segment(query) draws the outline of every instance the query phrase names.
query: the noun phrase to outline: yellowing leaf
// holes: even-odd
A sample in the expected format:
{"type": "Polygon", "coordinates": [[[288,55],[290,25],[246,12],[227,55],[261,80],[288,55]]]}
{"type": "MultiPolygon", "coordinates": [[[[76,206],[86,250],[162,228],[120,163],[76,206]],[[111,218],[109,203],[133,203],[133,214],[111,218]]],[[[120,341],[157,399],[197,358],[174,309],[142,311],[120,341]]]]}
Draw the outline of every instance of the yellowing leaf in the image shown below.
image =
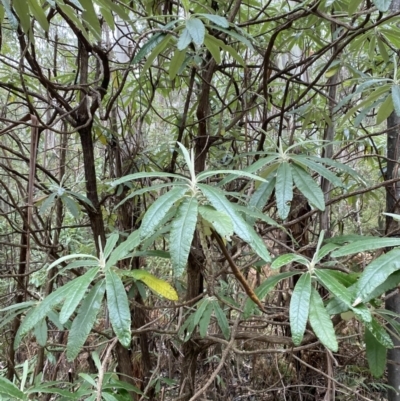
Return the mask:
{"type": "Polygon", "coordinates": [[[136,280],[142,281],[145,284],[153,291],[157,293],[165,298],[173,301],[177,301],[179,299],[178,295],[176,291],[167,281],[159,279],[150,273],[144,270],[133,270],[131,271],[120,271],[123,275],[132,277],[136,280]]]}

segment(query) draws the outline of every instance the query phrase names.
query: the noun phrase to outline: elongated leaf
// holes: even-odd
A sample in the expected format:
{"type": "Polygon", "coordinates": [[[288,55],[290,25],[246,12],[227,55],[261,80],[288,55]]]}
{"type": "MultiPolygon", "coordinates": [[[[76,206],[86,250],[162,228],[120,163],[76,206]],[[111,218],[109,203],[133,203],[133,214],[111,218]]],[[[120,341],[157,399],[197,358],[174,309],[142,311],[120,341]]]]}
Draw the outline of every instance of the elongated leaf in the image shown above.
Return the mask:
{"type": "Polygon", "coordinates": [[[256,191],[253,194],[250,199],[249,204],[250,207],[253,207],[261,211],[264,207],[269,199],[272,193],[276,183],[276,181],[275,176],[267,181],[260,184],[256,191]]]}
{"type": "Polygon", "coordinates": [[[0,393],[8,396],[16,400],[28,400],[28,397],[11,382],[7,379],[1,376],[0,377],[0,393]]]}
{"type": "Polygon", "coordinates": [[[389,117],[392,112],[394,108],[392,97],[390,93],[385,100],[381,105],[378,110],[377,114],[376,121],[377,124],[381,124],[383,122],[389,117]]]}
{"type": "Polygon", "coordinates": [[[98,262],[98,260],[95,256],[87,254],[73,254],[69,255],[66,255],[58,259],[52,263],[48,266],[47,270],[49,270],[58,265],[70,259],[83,258],[93,259],[94,260],[98,262]]]}
{"type": "Polygon", "coordinates": [[[217,300],[215,300],[214,302],[213,300],[213,305],[215,316],[217,320],[217,322],[224,336],[227,341],[230,337],[230,330],[228,321],[225,314],[221,308],[217,300]]]}
{"type": "Polygon", "coordinates": [[[77,356],[86,340],[96,320],[97,315],[101,306],[105,290],[105,283],[104,280],[97,282],[89,292],[83,301],[80,307],[77,315],[73,322],[68,336],[67,353],[67,359],[70,361],[74,360],[77,356]]]}
{"type": "Polygon", "coordinates": [[[138,63],[150,53],[165,37],[167,33],[163,33],[159,32],[159,33],[154,34],[143,46],[138,52],[132,61],[132,65],[138,63]]]}
{"type": "Polygon", "coordinates": [[[400,85],[395,84],[395,85],[392,86],[392,97],[394,109],[398,117],[400,117],[400,85]]]}
{"type": "Polygon", "coordinates": [[[258,181],[266,182],[266,180],[265,179],[261,177],[246,171],[232,170],[214,170],[210,171],[204,171],[197,175],[197,182],[200,182],[204,180],[209,177],[221,174],[230,174],[239,177],[245,177],[258,181]]]}
{"type": "Polygon", "coordinates": [[[194,326],[197,326],[203,314],[207,307],[211,302],[209,298],[204,298],[197,303],[197,309],[195,313],[194,314],[193,322],[194,326]]]}
{"type": "Polygon", "coordinates": [[[165,38],[156,46],[148,57],[141,71],[141,76],[143,76],[152,65],[154,60],[166,49],[168,45],[172,38],[172,35],[168,34],[167,34],[165,38]]]}
{"type": "Polygon", "coordinates": [[[223,238],[230,240],[230,238],[233,234],[234,229],[232,221],[230,217],[226,213],[215,210],[212,206],[200,206],[199,211],[200,215],[207,221],[211,223],[217,233],[223,238]]]}
{"type": "Polygon", "coordinates": [[[295,164],[292,164],[292,172],[294,180],[296,186],[302,193],[307,199],[310,204],[320,210],[325,210],[324,194],[321,189],[308,173],[300,167],[295,164]]]}
{"type": "Polygon", "coordinates": [[[217,64],[221,64],[220,48],[219,46],[215,44],[212,40],[209,39],[209,35],[206,34],[204,41],[204,43],[207,48],[215,60],[217,64]]]}
{"type": "Polygon", "coordinates": [[[188,168],[190,172],[191,180],[194,181],[195,179],[195,175],[194,156],[194,152],[192,148],[191,153],[191,155],[184,145],[179,142],[177,142],[178,145],[181,150],[182,153],[186,162],[188,168]]]}
{"type": "Polygon", "coordinates": [[[352,305],[355,306],[367,299],[372,292],[380,285],[386,281],[391,274],[400,269],[400,249],[395,249],[383,255],[376,259],[368,265],[362,274],[358,282],[357,287],[356,299],[352,305]]]}
{"type": "Polygon", "coordinates": [[[59,316],[60,323],[63,324],[67,322],[70,317],[73,313],[85,294],[88,287],[99,271],[98,267],[88,271],[82,276],[80,281],[75,284],[70,290],[67,295],[59,316]]]}
{"type": "Polygon", "coordinates": [[[382,295],[386,292],[395,288],[400,284],[400,270],[399,270],[390,275],[384,282],[373,290],[365,300],[364,302],[367,302],[373,299],[382,295]]]}
{"type": "Polygon", "coordinates": [[[308,273],[304,273],[299,279],[294,289],[290,303],[289,316],[293,343],[296,345],[300,345],[302,341],[308,318],[310,302],[311,292],[311,275],[308,273]]]}
{"type": "Polygon", "coordinates": [[[194,197],[184,199],[179,207],[176,215],[172,223],[170,238],[170,254],[175,276],[180,277],[185,269],[192,242],[197,221],[198,205],[197,199],[194,197]]]}
{"type": "MultiPolygon", "coordinates": [[[[270,291],[281,281],[285,279],[303,273],[300,271],[289,271],[291,272],[286,272],[275,275],[270,277],[261,284],[255,291],[256,296],[262,301],[270,291]]],[[[256,305],[250,298],[248,298],[245,305],[244,310],[244,318],[248,318],[252,312],[256,305]]]]}
{"type": "Polygon", "coordinates": [[[142,223],[140,229],[140,238],[144,239],[152,235],[162,220],[174,203],[180,199],[186,194],[187,188],[185,187],[183,188],[179,187],[171,190],[160,197],[153,203],[147,211],[143,218],[142,223]]]}
{"type": "Polygon", "coordinates": [[[48,335],[47,324],[46,320],[44,317],[39,323],[34,326],[34,332],[36,339],[36,340],[40,346],[45,347],[47,342],[48,335]]]}
{"type": "Polygon", "coordinates": [[[338,345],[333,324],[328,313],[325,308],[322,300],[318,292],[312,287],[309,314],[309,318],[310,324],[314,332],[323,345],[332,351],[336,353],[338,349],[338,345]]]}
{"type": "Polygon", "coordinates": [[[223,28],[229,28],[229,24],[228,20],[224,17],[218,15],[212,14],[196,14],[198,15],[205,18],[209,20],[215,24],[223,28]]]}
{"type": "MultiPolygon", "coordinates": [[[[234,207],[237,212],[239,212],[244,218],[248,217],[247,222],[249,222],[249,217],[250,218],[255,220],[259,220],[263,221],[272,226],[284,228],[269,216],[250,207],[246,207],[238,204],[233,204],[234,207]]],[[[253,224],[248,223],[252,226],[253,224]]]]}
{"type": "Polygon", "coordinates": [[[340,257],[348,255],[366,251],[370,251],[381,248],[390,247],[400,246],[400,238],[391,238],[369,237],[362,237],[358,240],[356,240],[346,245],[335,251],[330,254],[334,257],[340,257]]]}
{"type": "Polygon", "coordinates": [[[261,259],[265,260],[266,262],[270,261],[270,256],[262,239],[257,234],[239,215],[234,208],[219,189],[203,184],[198,184],[199,188],[214,207],[218,210],[226,214],[231,218],[236,234],[242,239],[248,243],[261,259]]]}
{"type": "Polygon", "coordinates": [[[79,218],[80,210],[78,204],[71,198],[65,195],[60,198],[62,202],[63,203],[74,218],[77,219],[79,218]]]}
{"type": "Polygon", "coordinates": [[[71,289],[80,284],[81,281],[86,281],[88,278],[84,275],[73,280],[59,288],[48,296],[45,299],[32,309],[31,313],[28,314],[23,321],[18,331],[17,336],[22,337],[27,333],[41,320],[46,316],[49,311],[60,303],[63,299],[67,297],[71,289]]]}
{"type": "Polygon", "coordinates": [[[338,298],[348,306],[351,306],[352,301],[351,294],[348,289],[337,280],[334,274],[331,274],[331,271],[327,269],[316,269],[314,272],[320,283],[331,293],[338,298]]]}
{"type": "Polygon", "coordinates": [[[186,21],[186,28],[189,32],[191,37],[192,37],[193,41],[197,46],[201,46],[203,44],[205,35],[205,28],[203,22],[199,19],[195,18],[191,18],[186,21]]]}
{"type": "Polygon", "coordinates": [[[309,159],[308,157],[301,155],[291,155],[291,157],[295,163],[303,165],[318,173],[318,174],[326,179],[331,182],[334,186],[339,187],[344,187],[344,185],[340,178],[333,173],[321,164],[309,159]]]}
{"type": "Polygon", "coordinates": [[[293,198],[293,191],[292,186],[293,186],[291,169],[289,163],[284,162],[279,165],[277,170],[276,183],[275,187],[275,191],[277,206],[279,215],[283,220],[287,218],[290,210],[290,205],[293,198]]]}
{"type": "Polygon", "coordinates": [[[179,38],[177,43],[177,47],[178,51],[182,51],[186,49],[192,41],[192,38],[188,29],[186,28],[184,28],[179,38]]]}
{"type": "Polygon", "coordinates": [[[41,5],[39,4],[38,4],[37,0],[28,0],[29,6],[29,8],[36,20],[37,20],[44,31],[48,31],[49,27],[49,23],[48,22],[45,14],[41,5]]]}
{"type": "Polygon", "coordinates": [[[121,344],[125,347],[129,347],[131,342],[131,317],[128,299],[124,286],[119,276],[113,271],[110,269],[105,273],[106,281],[107,305],[112,326],[121,344]]]}
{"type": "Polygon", "coordinates": [[[12,4],[16,13],[17,14],[20,21],[21,28],[22,28],[24,32],[28,35],[30,30],[30,17],[26,2],[18,1],[13,1],[12,4]]]}
{"type": "Polygon", "coordinates": [[[208,302],[207,306],[202,315],[199,322],[199,333],[202,338],[204,338],[207,334],[208,329],[210,324],[211,316],[214,309],[214,305],[212,302],[208,302]]]}
{"type": "Polygon", "coordinates": [[[383,326],[375,319],[372,319],[372,321],[366,325],[371,334],[375,337],[378,342],[382,344],[385,348],[392,349],[394,346],[393,342],[390,336],[383,326]]]}
{"type": "Polygon", "coordinates": [[[106,269],[107,269],[113,266],[120,260],[124,259],[128,254],[130,252],[138,246],[140,242],[139,231],[135,231],[130,234],[126,240],[118,245],[111,254],[106,263],[106,269]]]}
{"type": "Polygon", "coordinates": [[[97,14],[93,4],[93,0],[79,0],[80,4],[81,3],[84,8],[84,10],[81,15],[83,19],[87,22],[87,26],[91,32],[96,38],[96,39],[101,40],[101,28],[97,14]]]}
{"type": "Polygon", "coordinates": [[[173,80],[176,76],[186,57],[186,51],[181,51],[177,49],[176,49],[170,63],[169,70],[169,76],[170,80],[173,80]]]}
{"type": "Polygon", "coordinates": [[[252,50],[254,49],[252,43],[245,37],[234,30],[230,29],[229,30],[221,27],[216,28],[242,43],[247,47],[252,50]]]}
{"type": "Polygon", "coordinates": [[[129,21],[130,19],[129,15],[125,12],[124,8],[120,5],[115,3],[111,0],[95,0],[99,3],[105,8],[110,10],[114,12],[124,21],[129,21]]]}
{"type": "Polygon", "coordinates": [[[299,262],[305,266],[308,266],[310,262],[304,256],[296,254],[290,253],[282,255],[281,255],[274,259],[271,265],[271,269],[277,269],[281,268],[281,267],[293,262],[299,262]]]}
{"type": "Polygon", "coordinates": [[[374,377],[381,377],[385,371],[386,365],[386,360],[387,348],[381,344],[369,330],[368,328],[365,328],[365,334],[366,354],[370,370],[374,377]]]}
{"type": "Polygon", "coordinates": [[[104,248],[103,255],[104,253],[104,258],[107,259],[113,250],[115,246],[119,239],[119,234],[117,233],[112,233],[107,240],[106,244],[104,248]]]}
{"type": "Polygon", "coordinates": [[[152,290],[165,298],[170,300],[177,301],[178,299],[178,295],[175,289],[166,281],[160,279],[148,272],[144,270],[133,270],[127,271],[123,270],[119,272],[126,276],[132,277],[136,280],[140,280],[145,284],[152,290]]]}

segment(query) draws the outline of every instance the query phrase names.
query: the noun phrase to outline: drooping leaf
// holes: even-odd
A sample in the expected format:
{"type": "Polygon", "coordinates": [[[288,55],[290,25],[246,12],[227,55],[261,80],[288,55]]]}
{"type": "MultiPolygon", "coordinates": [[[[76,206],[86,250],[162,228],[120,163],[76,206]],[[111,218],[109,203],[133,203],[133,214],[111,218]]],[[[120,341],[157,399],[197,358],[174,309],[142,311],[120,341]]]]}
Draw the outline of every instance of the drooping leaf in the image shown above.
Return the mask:
{"type": "MultiPolygon", "coordinates": [[[[301,271],[291,271],[289,272],[284,272],[270,277],[261,284],[255,291],[255,293],[258,299],[263,300],[266,296],[280,281],[285,279],[302,273],[301,271]]],[[[248,318],[252,312],[256,305],[249,297],[245,303],[244,312],[244,318],[248,318]]]]}
{"type": "Polygon", "coordinates": [[[383,122],[389,117],[392,112],[394,108],[392,97],[389,93],[386,99],[382,103],[378,110],[377,114],[376,121],[377,124],[381,124],[383,122]]]}
{"type": "Polygon", "coordinates": [[[0,394],[3,394],[7,396],[11,397],[11,399],[19,400],[23,400],[24,401],[28,400],[28,396],[26,395],[20,390],[11,382],[7,379],[1,376],[0,377],[0,394]]]}
{"type": "Polygon", "coordinates": [[[310,273],[304,273],[299,279],[295,287],[291,298],[289,311],[290,325],[292,336],[293,343],[296,345],[300,345],[302,341],[308,318],[310,302],[311,290],[311,277],[310,273]]]}
{"type": "Polygon", "coordinates": [[[148,55],[165,37],[166,33],[159,32],[155,34],[142,46],[142,47],[135,56],[132,61],[132,65],[138,63],[148,55]]]}
{"type": "Polygon", "coordinates": [[[19,19],[21,27],[26,34],[28,35],[30,30],[30,18],[29,11],[27,8],[26,2],[18,1],[13,1],[12,4],[15,11],[19,19]]]}
{"type": "Polygon", "coordinates": [[[169,70],[169,77],[172,81],[176,76],[186,57],[186,51],[182,50],[183,51],[176,49],[170,63],[169,70]]]}
{"type": "Polygon", "coordinates": [[[70,290],[67,295],[62,308],[60,312],[59,319],[61,324],[65,324],[73,313],[85,294],[88,287],[99,271],[99,267],[88,270],[81,278],[70,290]]]}
{"type": "Polygon", "coordinates": [[[365,334],[366,354],[370,370],[373,376],[378,378],[382,376],[385,370],[386,366],[386,360],[387,348],[381,344],[369,330],[368,328],[365,328],[365,334]]]}
{"type": "Polygon", "coordinates": [[[338,347],[337,339],[336,337],[334,327],[329,315],[326,310],[320,295],[314,288],[312,288],[310,302],[309,314],[309,318],[310,324],[314,332],[323,345],[332,351],[337,353],[338,347]]]}
{"type": "Polygon", "coordinates": [[[83,6],[84,10],[81,15],[91,33],[94,35],[97,40],[101,40],[101,36],[102,32],[99,20],[92,0],[79,0],[80,4],[83,6]]]}
{"type": "Polygon", "coordinates": [[[49,23],[48,22],[45,14],[42,7],[37,1],[38,0],[28,0],[29,8],[36,20],[37,20],[44,31],[48,31],[49,27],[49,23]]]}
{"type": "Polygon", "coordinates": [[[186,28],[190,34],[191,37],[193,41],[197,46],[201,46],[204,42],[205,32],[205,28],[203,23],[200,19],[196,18],[191,18],[186,21],[186,28]]]}
{"type": "Polygon", "coordinates": [[[257,189],[253,194],[250,199],[249,204],[249,206],[259,210],[262,211],[263,207],[265,206],[271,195],[275,186],[276,182],[276,181],[275,177],[272,177],[272,178],[265,182],[261,183],[257,189]]]}
{"type": "Polygon", "coordinates": [[[106,244],[103,251],[104,258],[107,259],[110,255],[119,239],[119,234],[117,233],[112,233],[108,238],[106,242],[106,244]]]}
{"type": "Polygon", "coordinates": [[[199,322],[199,333],[202,338],[204,338],[207,334],[208,329],[210,324],[211,316],[214,309],[214,305],[212,302],[208,302],[207,306],[202,315],[199,322]]]}
{"type": "Polygon", "coordinates": [[[177,301],[178,299],[178,295],[175,289],[166,281],[160,279],[148,272],[144,270],[138,270],[134,270],[126,271],[125,270],[121,271],[121,274],[132,277],[136,280],[140,280],[145,284],[152,290],[158,294],[170,300],[177,301]]]}
{"type": "Polygon", "coordinates": [[[393,273],[380,285],[373,290],[368,296],[365,300],[364,302],[367,302],[377,297],[382,295],[386,292],[395,288],[400,284],[400,270],[393,273]]]}
{"type": "Polygon", "coordinates": [[[154,60],[166,49],[168,45],[172,38],[172,34],[167,34],[160,43],[156,46],[148,57],[141,71],[141,75],[143,76],[152,65],[154,60]]]}
{"type": "Polygon", "coordinates": [[[214,207],[218,210],[226,214],[231,218],[236,234],[242,239],[247,242],[258,255],[262,259],[267,262],[271,259],[269,253],[263,241],[248,223],[243,220],[241,216],[236,212],[234,208],[219,189],[203,184],[198,184],[199,188],[214,207]]]}
{"type": "Polygon", "coordinates": [[[379,323],[376,319],[372,319],[371,323],[366,324],[366,326],[370,332],[376,339],[379,343],[381,343],[384,347],[388,349],[392,349],[394,346],[393,342],[389,334],[386,330],[381,323],[379,323]]]}
{"type": "Polygon", "coordinates": [[[218,45],[216,45],[214,41],[210,40],[209,35],[206,34],[206,35],[204,39],[204,43],[206,47],[209,51],[213,57],[217,64],[219,64],[221,63],[220,48],[218,45]]]}
{"type": "Polygon", "coordinates": [[[170,250],[171,260],[176,277],[180,277],[184,271],[187,261],[197,222],[198,204],[196,197],[185,198],[180,205],[173,221],[172,224],[170,236],[170,250]]]}
{"type": "Polygon", "coordinates": [[[207,307],[212,301],[209,300],[211,299],[207,297],[202,299],[197,303],[197,308],[195,314],[194,312],[193,322],[194,326],[197,326],[203,314],[207,307]]]}
{"type": "Polygon", "coordinates": [[[111,269],[107,270],[105,275],[106,283],[107,305],[112,326],[121,344],[127,348],[131,342],[131,317],[128,299],[126,291],[120,277],[111,269]]]}
{"type": "Polygon", "coordinates": [[[96,320],[97,315],[101,306],[105,290],[105,283],[103,279],[95,284],[83,301],[73,322],[68,336],[67,353],[67,359],[70,361],[74,360],[77,356],[86,340],[96,320]]]}
{"type": "Polygon", "coordinates": [[[230,330],[228,321],[225,314],[221,308],[217,300],[215,300],[211,302],[213,302],[213,306],[216,319],[219,326],[224,336],[227,341],[230,337],[230,330]]]}
{"type": "Polygon", "coordinates": [[[282,220],[286,219],[289,213],[290,209],[291,202],[293,198],[293,187],[292,174],[290,166],[288,162],[284,162],[279,165],[277,170],[276,183],[275,187],[275,191],[277,206],[279,215],[282,220]]]}
{"type": "Polygon", "coordinates": [[[380,285],[386,281],[391,274],[400,269],[400,249],[394,249],[372,261],[366,268],[362,274],[357,284],[357,288],[356,299],[353,304],[353,307],[367,299],[372,292],[380,285]]]}
{"type": "Polygon", "coordinates": [[[40,346],[45,347],[47,342],[48,334],[46,318],[44,318],[34,326],[34,334],[36,338],[36,340],[40,346]]]}
{"type": "Polygon", "coordinates": [[[77,219],[79,218],[80,210],[78,204],[73,199],[66,195],[65,195],[60,198],[63,203],[75,219],[77,219]]]}
{"type": "Polygon", "coordinates": [[[314,273],[318,279],[319,282],[331,293],[349,306],[351,306],[352,298],[351,300],[351,295],[348,289],[338,281],[336,279],[335,275],[330,273],[332,272],[328,269],[315,269],[314,273]]]}
{"type": "Polygon", "coordinates": [[[187,187],[179,187],[171,190],[160,197],[152,204],[144,215],[140,229],[140,238],[144,239],[148,237],[153,234],[164,217],[168,212],[172,205],[184,196],[187,190],[187,187]]]}
{"type": "Polygon", "coordinates": [[[305,170],[295,164],[291,164],[292,172],[295,185],[306,198],[310,204],[320,210],[325,210],[324,195],[320,187],[305,170]]]}
{"type": "Polygon", "coordinates": [[[340,257],[362,252],[366,251],[370,251],[381,248],[390,247],[400,246],[400,238],[389,238],[371,237],[365,236],[353,241],[346,245],[335,251],[330,254],[334,257],[340,257]]]}

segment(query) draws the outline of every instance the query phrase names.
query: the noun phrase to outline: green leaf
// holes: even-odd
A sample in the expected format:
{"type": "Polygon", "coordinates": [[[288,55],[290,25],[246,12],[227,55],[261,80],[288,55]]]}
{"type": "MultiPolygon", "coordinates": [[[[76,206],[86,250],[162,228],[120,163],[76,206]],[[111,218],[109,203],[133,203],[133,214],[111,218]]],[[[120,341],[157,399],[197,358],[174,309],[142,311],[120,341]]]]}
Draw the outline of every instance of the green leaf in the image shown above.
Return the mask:
{"type": "Polygon", "coordinates": [[[252,44],[247,38],[235,31],[222,28],[223,27],[218,27],[217,29],[223,32],[242,43],[248,48],[252,50],[254,50],[254,48],[252,44]]]}
{"type": "Polygon", "coordinates": [[[373,290],[365,300],[364,302],[367,302],[373,299],[382,295],[386,292],[393,289],[399,285],[400,283],[400,270],[399,270],[390,275],[384,282],[373,290]]]}
{"type": "Polygon", "coordinates": [[[331,274],[331,271],[328,269],[315,269],[314,272],[319,282],[331,293],[338,298],[348,306],[350,307],[352,302],[351,294],[350,294],[349,290],[336,279],[335,274],[331,274]]]}
{"type": "Polygon", "coordinates": [[[11,382],[7,379],[1,376],[0,377],[0,394],[6,395],[10,397],[14,400],[28,400],[28,397],[11,382]]]}
{"type": "Polygon", "coordinates": [[[90,31],[95,37],[97,40],[101,40],[102,31],[101,28],[97,14],[93,4],[93,0],[79,0],[79,1],[82,5],[84,8],[84,10],[81,15],[82,19],[86,21],[87,24],[86,24],[90,31]]]}
{"type": "Polygon", "coordinates": [[[124,8],[120,5],[115,3],[111,0],[95,0],[99,3],[106,9],[108,9],[114,12],[124,21],[129,21],[130,19],[129,15],[125,12],[124,8]]]}
{"type": "Polygon", "coordinates": [[[105,290],[105,282],[103,280],[96,283],[89,292],[83,301],[80,307],[77,315],[72,324],[68,337],[67,352],[67,358],[70,362],[75,359],[79,353],[89,334],[96,320],[97,315],[101,306],[105,290]]]}
{"type": "MultiPolygon", "coordinates": [[[[255,291],[255,293],[258,299],[263,300],[266,296],[280,281],[298,274],[302,274],[302,271],[289,271],[291,272],[286,272],[275,275],[270,277],[261,284],[255,291]]],[[[245,303],[244,312],[244,318],[248,318],[256,305],[249,297],[245,303]]]]}
{"type": "Polygon", "coordinates": [[[186,198],[179,206],[173,221],[170,234],[170,252],[174,273],[176,277],[180,277],[183,273],[185,269],[191,246],[193,239],[197,221],[198,205],[197,199],[194,197],[186,198]]]}
{"type": "Polygon", "coordinates": [[[214,300],[213,302],[212,300],[215,315],[218,324],[226,340],[230,339],[230,330],[228,321],[225,314],[221,308],[218,301],[214,300]]]}
{"type": "Polygon", "coordinates": [[[198,184],[198,186],[205,196],[216,209],[226,214],[231,218],[236,234],[243,240],[247,242],[258,255],[262,259],[267,262],[270,261],[270,256],[262,239],[257,234],[250,225],[247,224],[238,214],[230,203],[219,189],[203,184],[198,184]]]}
{"type": "Polygon", "coordinates": [[[281,267],[293,262],[299,262],[305,266],[307,266],[310,264],[309,260],[304,257],[304,256],[292,253],[287,253],[289,254],[285,254],[281,255],[274,259],[271,265],[271,269],[277,269],[281,268],[281,267]]]}
{"type": "Polygon", "coordinates": [[[103,251],[103,255],[106,260],[109,257],[113,250],[119,239],[119,233],[112,233],[108,238],[106,242],[106,244],[103,251]]]}
{"type": "Polygon", "coordinates": [[[67,196],[62,196],[60,199],[75,219],[78,219],[79,217],[80,210],[78,204],[74,200],[67,196]]]}
{"type": "Polygon", "coordinates": [[[293,189],[292,174],[290,166],[288,162],[283,162],[278,166],[277,172],[275,190],[276,199],[279,216],[280,216],[282,220],[286,219],[290,211],[290,205],[293,198],[293,189]]]}
{"type": "Polygon", "coordinates": [[[57,192],[55,192],[48,195],[48,196],[41,205],[39,209],[39,213],[40,215],[44,215],[46,212],[48,208],[52,207],[55,202],[55,198],[57,197],[57,192]]]}
{"type": "Polygon", "coordinates": [[[391,238],[369,237],[365,236],[346,245],[335,251],[330,255],[333,257],[340,257],[362,252],[366,251],[370,251],[381,248],[390,247],[400,246],[400,238],[391,238]]]}
{"type": "Polygon", "coordinates": [[[204,180],[209,177],[221,174],[228,174],[239,177],[246,177],[256,181],[260,181],[265,182],[267,181],[265,179],[261,177],[246,171],[232,170],[209,170],[211,171],[206,171],[202,172],[197,175],[197,182],[200,182],[204,180]]]}
{"type": "Polygon", "coordinates": [[[373,320],[369,323],[365,325],[371,333],[376,339],[376,340],[386,348],[390,349],[394,348],[394,345],[392,340],[390,336],[383,326],[375,319],[371,319],[373,320]]]}
{"type": "Polygon", "coordinates": [[[291,159],[297,164],[300,164],[305,166],[316,172],[321,176],[331,182],[334,186],[339,187],[344,187],[343,182],[336,175],[319,163],[315,162],[314,160],[310,160],[308,157],[301,155],[291,155],[291,159]]]}
{"type": "Polygon", "coordinates": [[[128,276],[140,281],[147,285],[150,289],[167,299],[174,301],[178,301],[178,295],[175,289],[166,281],[160,279],[148,272],[144,270],[140,269],[141,270],[137,269],[128,271],[124,270],[118,271],[125,276],[128,276]]]}
{"type": "Polygon", "coordinates": [[[291,298],[290,305],[289,314],[292,337],[293,342],[296,346],[301,344],[304,334],[308,317],[309,311],[311,292],[311,277],[310,273],[304,273],[299,279],[295,287],[291,298]]]}
{"type": "Polygon", "coordinates": [[[215,60],[217,65],[221,63],[220,48],[218,45],[216,45],[214,41],[210,40],[209,35],[206,34],[204,41],[204,43],[206,47],[209,51],[215,60]]]}
{"type": "Polygon", "coordinates": [[[169,34],[156,46],[148,57],[141,71],[141,75],[143,76],[146,72],[152,65],[153,62],[157,56],[158,56],[165,50],[173,36],[169,34]]]}
{"type": "Polygon", "coordinates": [[[191,18],[186,21],[186,28],[189,32],[191,37],[192,37],[193,41],[197,46],[201,46],[203,44],[205,35],[205,28],[203,22],[199,19],[195,18],[191,18]]]}
{"type": "Polygon", "coordinates": [[[40,346],[45,347],[47,342],[48,334],[46,318],[43,318],[39,323],[34,326],[34,334],[36,338],[36,340],[40,346]]]}
{"type": "Polygon", "coordinates": [[[208,298],[204,298],[198,302],[196,312],[194,313],[193,322],[194,326],[197,326],[204,312],[209,304],[211,304],[210,299],[208,298]]]}
{"type": "Polygon", "coordinates": [[[184,28],[178,40],[177,45],[177,49],[178,51],[182,51],[186,49],[192,41],[192,38],[188,29],[186,28],[184,28]]]}
{"type": "Polygon", "coordinates": [[[26,2],[20,1],[13,1],[12,4],[17,15],[19,19],[21,27],[26,34],[28,35],[30,30],[30,17],[26,2]]]}
{"type": "Polygon", "coordinates": [[[132,61],[132,65],[138,63],[148,55],[165,37],[166,33],[159,32],[159,33],[154,34],[142,47],[135,56],[132,61]]]}
{"type": "Polygon", "coordinates": [[[131,317],[128,299],[125,289],[120,277],[110,269],[105,273],[106,281],[107,304],[111,323],[115,333],[117,336],[121,344],[126,348],[130,346],[131,340],[131,317]]]}
{"type": "Polygon", "coordinates": [[[379,11],[383,12],[387,12],[389,9],[390,5],[392,1],[393,0],[373,0],[373,2],[379,11]]]}
{"type": "Polygon", "coordinates": [[[6,13],[8,21],[10,25],[13,30],[17,30],[19,24],[17,19],[13,13],[10,6],[10,1],[8,0],[1,0],[1,4],[2,3],[6,13]]]}
{"type": "Polygon", "coordinates": [[[233,234],[234,229],[232,221],[230,217],[226,213],[216,210],[210,206],[199,206],[199,212],[203,219],[204,219],[210,223],[221,237],[226,239],[230,242],[230,239],[233,234]]]}
{"type": "Polygon", "coordinates": [[[186,55],[186,51],[182,50],[183,51],[176,49],[170,63],[169,70],[169,76],[170,80],[173,80],[176,76],[185,59],[186,55]]]}
{"type": "Polygon", "coordinates": [[[350,0],[348,6],[348,15],[351,16],[355,13],[359,6],[363,1],[364,0],[350,0]]]}
{"type": "Polygon", "coordinates": [[[43,10],[43,7],[39,4],[38,4],[37,0],[28,0],[29,6],[29,8],[35,18],[39,23],[43,30],[47,32],[49,28],[49,24],[47,20],[46,16],[43,10]]]}
{"type": "Polygon", "coordinates": [[[164,217],[168,212],[172,205],[183,197],[187,191],[187,187],[179,187],[171,190],[160,197],[152,204],[144,215],[140,229],[140,238],[144,239],[152,235],[164,217]]]}
{"type": "Polygon", "coordinates": [[[394,109],[398,117],[400,117],[400,85],[395,84],[395,85],[392,86],[392,98],[394,109]]]}
{"type": "Polygon", "coordinates": [[[77,283],[75,279],[76,284],[71,288],[67,295],[59,316],[60,323],[63,324],[67,322],[70,317],[73,313],[85,294],[88,287],[99,271],[99,267],[88,270],[80,279],[77,283]]]}
{"type": "Polygon", "coordinates": [[[86,281],[87,279],[86,274],[73,280],[59,288],[48,296],[41,302],[38,305],[31,309],[31,313],[26,316],[18,330],[17,336],[23,337],[27,333],[41,320],[47,315],[47,313],[60,303],[63,299],[67,297],[71,289],[80,284],[81,281],[86,281]]]}
{"type": "Polygon", "coordinates": [[[208,328],[210,324],[210,321],[212,313],[214,309],[214,304],[211,302],[207,302],[207,306],[202,315],[199,322],[199,333],[201,338],[204,338],[207,334],[208,328]]]}
{"type": "Polygon", "coordinates": [[[328,313],[325,308],[322,300],[318,292],[313,288],[312,288],[309,313],[309,318],[310,324],[314,332],[323,345],[332,351],[336,353],[338,349],[338,345],[333,324],[328,313]]]}
{"type": "Polygon", "coordinates": [[[389,94],[385,100],[381,105],[378,110],[376,120],[376,124],[380,124],[386,120],[390,115],[392,112],[394,108],[392,98],[393,97],[389,94]]]}
{"type": "Polygon", "coordinates": [[[300,167],[295,164],[291,165],[293,177],[296,186],[300,191],[307,199],[311,205],[318,209],[322,211],[325,210],[324,194],[321,189],[308,173],[300,167]]]}
{"type": "Polygon", "coordinates": [[[229,28],[229,24],[228,20],[224,17],[218,15],[212,14],[196,14],[209,20],[215,24],[223,28],[229,28]]]}
{"type": "Polygon", "coordinates": [[[386,347],[382,345],[368,329],[369,328],[365,328],[365,334],[366,354],[369,367],[371,372],[373,376],[378,378],[382,376],[385,370],[386,366],[386,359],[387,351],[386,347]]]}
{"type": "Polygon", "coordinates": [[[274,177],[267,181],[260,184],[256,191],[253,194],[250,199],[249,203],[249,207],[253,207],[258,210],[262,211],[267,202],[272,194],[274,188],[276,183],[276,178],[274,177]]]}
{"type": "Polygon", "coordinates": [[[395,249],[377,258],[368,265],[362,274],[357,284],[357,290],[356,299],[353,304],[353,307],[367,299],[372,292],[380,285],[385,282],[392,273],[400,269],[400,249],[395,249]]]}
{"type": "Polygon", "coordinates": [[[107,269],[113,266],[120,260],[124,259],[133,249],[137,248],[140,243],[139,232],[138,230],[131,233],[126,240],[118,245],[111,254],[106,263],[106,269],[107,269]]]}

